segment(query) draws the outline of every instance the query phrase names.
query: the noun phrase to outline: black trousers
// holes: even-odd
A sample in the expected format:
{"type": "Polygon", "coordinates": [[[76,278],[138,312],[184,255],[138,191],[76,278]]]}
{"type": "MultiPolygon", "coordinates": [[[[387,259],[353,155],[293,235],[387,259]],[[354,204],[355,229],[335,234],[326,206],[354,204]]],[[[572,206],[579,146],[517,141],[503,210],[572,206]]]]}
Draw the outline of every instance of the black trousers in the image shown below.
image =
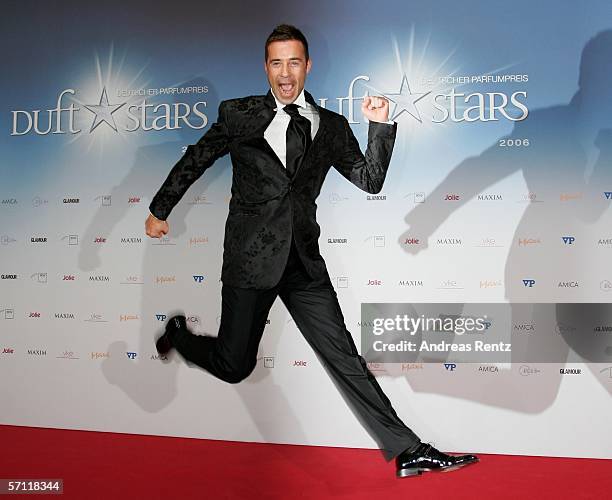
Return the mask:
{"type": "Polygon", "coordinates": [[[335,290],[329,280],[323,283],[313,282],[306,272],[293,244],[286,267],[280,282],[273,289],[259,290],[222,286],[222,311],[218,337],[195,335],[190,332],[181,330],[174,335],[173,342],[179,353],[187,360],[205,369],[218,378],[230,383],[237,383],[245,379],[255,368],[259,344],[263,334],[268,314],[275,299],[279,296],[293,318],[297,326],[349,403],[352,410],[365,425],[371,436],[376,440],[386,459],[390,460],[405,450],[416,448],[421,440],[400,419],[356,348],[351,335],[346,328],[335,290]]]}

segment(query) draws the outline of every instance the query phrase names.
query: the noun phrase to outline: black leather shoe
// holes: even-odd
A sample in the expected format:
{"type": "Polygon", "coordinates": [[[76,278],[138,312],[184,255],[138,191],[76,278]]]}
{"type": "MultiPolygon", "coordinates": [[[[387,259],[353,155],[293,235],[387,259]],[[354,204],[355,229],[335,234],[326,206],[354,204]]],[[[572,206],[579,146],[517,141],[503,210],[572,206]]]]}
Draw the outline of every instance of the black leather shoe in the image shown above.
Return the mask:
{"type": "Polygon", "coordinates": [[[187,330],[185,316],[174,316],[168,320],[164,334],[159,337],[156,341],[156,350],[161,355],[166,355],[174,346],[172,340],[175,332],[180,329],[187,330]]]}
{"type": "Polygon", "coordinates": [[[478,457],[471,455],[464,455],[452,456],[441,452],[428,443],[421,443],[415,451],[411,452],[405,451],[396,457],[396,475],[401,478],[410,476],[419,475],[424,471],[439,471],[446,472],[454,470],[469,464],[474,463],[479,461],[478,457]]]}

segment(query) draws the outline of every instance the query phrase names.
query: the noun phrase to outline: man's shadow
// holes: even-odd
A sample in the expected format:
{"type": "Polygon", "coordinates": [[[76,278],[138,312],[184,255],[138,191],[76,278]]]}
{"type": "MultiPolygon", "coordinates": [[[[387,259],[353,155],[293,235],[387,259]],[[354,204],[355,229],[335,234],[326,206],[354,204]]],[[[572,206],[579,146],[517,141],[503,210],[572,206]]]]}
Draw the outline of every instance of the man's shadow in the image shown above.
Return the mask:
{"type": "MultiPolygon", "coordinates": [[[[111,190],[111,206],[101,206],[89,224],[83,236],[84,243],[99,235],[109,236],[115,230],[114,243],[125,234],[142,237],[145,248],[140,272],[134,273],[135,262],[130,262],[129,257],[105,264],[115,269],[118,276],[138,274],[139,281],[129,286],[140,293],[138,346],[123,340],[112,342],[107,349],[110,355],[101,365],[103,376],[127,395],[134,403],[147,412],[157,413],[170,404],[178,393],[178,370],[184,359],[173,352],[165,359],[158,359],[154,346],[154,338],[163,331],[165,324],[159,320],[187,311],[192,332],[217,336],[221,286],[217,279],[220,274],[225,214],[218,204],[227,202],[230,193],[231,167],[229,156],[221,158],[203,175],[204,182],[194,182],[168,218],[170,234],[161,240],[149,239],[144,233],[144,222],[148,214],[148,202],[141,202],[140,209],[128,206],[127,200],[137,195],[146,196],[150,200],[168,174],[170,169],[182,155],[186,145],[196,143],[203,131],[179,128],[180,140],[139,148],[133,165],[122,181],[111,190]],[[177,282],[164,285],[155,282],[157,277],[176,276],[177,282]],[[193,274],[203,275],[207,286],[199,286],[191,279],[193,274]],[[137,359],[130,360],[126,353],[131,350],[137,352],[137,359]],[[116,231],[121,220],[128,218],[128,224],[116,231]],[[228,193],[221,197],[218,192],[228,193]],[[211,274],[203,273],[203,268],[211,274]]],[[[259,363],[251,376],[243,382],[232,386],[264,438],[268,440],[269,430],[262,412],[268,413],[271,406],[289,422],[293,432],[299,432],[300,426],[283,393],[282,387],[269,378],[275,372],[259,363]],[[264,395],[251,389],[253,385],[268,380],[264,395]]],[[[83,245],[80,250],[78,264],[81,271],[92,271],[103,266],[104,255],[100,255],[100,245],[83,245]]],[[[276,317],[266,329],[266,351],[274,352],[288,315],[282,308],[271,313],[276,317]]],[[[218,97],[209,81],[197,79],[183,84],[187,86],[208,86],[206,102],[218,102],[218,97]]],[[[130,247],[122,250],[128,256],[130,247]]],[[[181,102],[187,101],[189,97],[181,97],[181,102]]],[[[208,113],[210,126],[213,117],[208,113]]]]}
{"type": "MultiPolygon", "coordinates": [[[[467,158],[454,168],[428,197],[426,203],[420,204],[405,216],[409,229],[399,237],[399,243],[406,251],[415,255],[427,247],[427,240],[451,214],[487,188],[518,171],[522,172],[529,194],[524,201],[526,207],[513,237],[505,266],[505,296],[509,303],[527,302],[523,278],[528,277],[545,287],[566,277],[586,282],[583,275],[593,251],[590,241],[597,241],[595,224],[610,205],[603,192],[612,190],[612,100],[608,99],[612,66],[612,29],[597,33],[583,48],[580,65],[579,88],[569,103],[531,111],[526,120],[516,123],[511,133],[501,139],[508,145],[528,140],[528,146],[501,147],[498,141],[478,156],[467,158]],[[551,258],[549,247],[561,244],[563,235],[571,235],[578,243],[560,259],[551,258]],[[422,238],[426,243],[421,247],[402,245],[410,237],[422,238]],[[444,202],[444,194],[460,193],[460,201],[444,202]]],[[[513,354],[513,362],[524,362],[529,353],[547,351],[546,360],[565,364],[575,352],[587,362],[601,362],[601,352],[612,365],[612,348],[604,335],[594,336],[592,330],[588,338],[571,335],[581,318],[580,307],[561,304],[551,308],[545,305],[533,307],[531,318],[524,318],[524,308],[512,304],[511,325],[531,319],[538,331],[532,335],[512,335],[512,349],[522,356],[519,360],[513,354]]],[[[494,391],[482,391],[482,376],[475,370],[456,371],[456,384],[442,384],[429,378],[408,376],[412,388],[417,391],[439,393],[530,413],[542,411],[554,403],[562,380],[557,370],[543,370],[538,378],[537,391],[528,397],[524,390],[524,381],[513,372],[519,367],[513,366],[513,371],[501,370],[496,378],[494,391]]],[[[608,304],[585,304],[583,312],[610,324],[608,304]]],[[[595,376],[601,381],[600,366],[589,365],[595,376]]],[[[612,385],[605,388],[612,393],[612,385]]]]}

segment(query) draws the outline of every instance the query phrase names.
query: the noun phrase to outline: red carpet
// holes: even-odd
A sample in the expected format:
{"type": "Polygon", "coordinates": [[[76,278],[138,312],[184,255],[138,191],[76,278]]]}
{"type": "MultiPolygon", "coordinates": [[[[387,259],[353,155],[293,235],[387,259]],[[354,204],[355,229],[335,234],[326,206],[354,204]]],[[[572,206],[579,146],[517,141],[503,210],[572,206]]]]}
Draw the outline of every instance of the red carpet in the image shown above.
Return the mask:
{"type": "Polygon", "coordinates": [[[419,477],[395,479],[393,462],[386,463],[379,451],[371,450],[247,443],[21,427],[0,425],[2,448],[0,459],[0,478],[61,478],[65,481],[63,498],[99,498],[238,499],[344,498],[349,499],[478,499],[482,498],[593,499],[610,498],[612,494],[612,460],[544,458],[479,454],[481,462],[457,471],[445,473],[425,473],[419,477]]]}

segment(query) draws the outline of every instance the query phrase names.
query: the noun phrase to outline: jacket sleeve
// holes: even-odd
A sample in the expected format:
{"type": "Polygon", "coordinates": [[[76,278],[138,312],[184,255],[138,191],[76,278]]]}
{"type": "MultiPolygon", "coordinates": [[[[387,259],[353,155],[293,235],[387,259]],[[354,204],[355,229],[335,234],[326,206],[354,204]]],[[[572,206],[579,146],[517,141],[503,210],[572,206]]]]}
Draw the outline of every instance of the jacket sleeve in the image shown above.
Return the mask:
{"type": "Polygon", "coordinates": [[[397,123],[383,123],[370,121],[368,131],[368,141],[365,155],[361,152],[359,144],[352,131],[346,118],[341,115],[343,130],[338,138],[339,144],[335,149],[335,158],[333,164],[337,171],[357,187],[369,193],[377,193],[381,191],[391,157],[397,130],[397,123]]]}
{"type": "Polygon", "coordinates": [[[199,140],[196,144],[189,145],[183,156],[173,167],[162,185],[153,198],[149,206],[150,213],[160,220],[166,220],[174,206],[178,203],[190,186],[219,158],[228,153],[229,149],[229,137],[226,110],[226,101],[222,101],[219,106],[217,120],[199,140]]]}

